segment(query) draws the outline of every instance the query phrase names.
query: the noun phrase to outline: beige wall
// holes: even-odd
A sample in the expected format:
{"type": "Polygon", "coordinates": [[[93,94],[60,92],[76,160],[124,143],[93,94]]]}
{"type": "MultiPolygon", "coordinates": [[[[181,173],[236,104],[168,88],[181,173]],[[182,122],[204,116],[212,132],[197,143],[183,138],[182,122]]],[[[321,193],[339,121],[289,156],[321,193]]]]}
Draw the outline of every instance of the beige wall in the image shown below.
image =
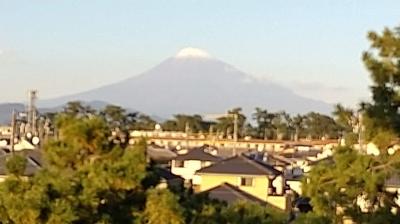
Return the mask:
{"type": "Polygon", "coordinates": [[[288,207],[288,197],[284,195],[282,196],[268,196],[268,192],[269,180],[267,176],[261,176],[241,175],[219,174],[197,174],[201,179],[201,184],[198,191],[205,191],[220,185],[225,182],[238,187],[239,189],[252,195],[262,200],[267,202],[272,205],[285,211],[288,207]],[[240,186],[240,177],[253,177],[253,186],[240,186]]]}
{"type": "Polygon", "coordinates": [[[184,161],[184,167],[175,167],[175,160],[173,160],[171,165],[171,172],[176,175],[178,175],[185,179],[186,180],[190,180],[192,179],[194,174],[197,170],[201,169],[201,162],[196,160],[192,160],[184,161]]]}
{"type": "Polygon", "coordinates": [[[302,185],[300,180],[292,180],[290,181],[286,181],[287,184],[290,188],[292,190],[300,195],[302,194],[302,185]]]}
{"type": "Polygon", "coordinates": [[[268,190],[268,185],[269,181],[267,176],[258,176],[240,175],[218,174],[198,174],[201,178],[200,191],[205,191],[217,186],[225,182],[238,187],[242,190],[264,201],[266,201],[268,190]],[[240,186],[240,177],[253,177],[253,186],[240,186]]]}
{"type": "Polygon", "coordinates": [[[268,196],[267,198],[267,202],[272,205],[283,210],[287,210],[289,206],[289,198],[285,195],[281,196],[268,196]]]}

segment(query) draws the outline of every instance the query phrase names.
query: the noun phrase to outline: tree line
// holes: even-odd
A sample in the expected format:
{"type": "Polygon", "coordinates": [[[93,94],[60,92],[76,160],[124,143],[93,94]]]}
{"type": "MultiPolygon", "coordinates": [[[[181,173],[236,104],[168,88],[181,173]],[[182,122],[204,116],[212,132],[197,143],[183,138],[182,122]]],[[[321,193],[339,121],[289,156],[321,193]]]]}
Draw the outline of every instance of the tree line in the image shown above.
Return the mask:
{"type": "MultiPolygon", "coordinates": [[[[273,112],[257,107],[252,114],[248,117],[243,113],[242,108],[235,108],[228,110],[226,114],[218,117],[208,119],[198,114],[191,115],[187,114],[175,114],[172,118],[158,122],[148,115],[137,112],[129,112],[121,106],[113,105],[108,105],[98,111],[78,101],[67,102],[63,113],[80,116],[100,115],[112,128],[125,131],[132,130],[154,130],[156,124],[160,124],[162,130],[169,131],[177,131],[192,134],[212,135],[223,137],[233,137],[234,133],[234,115],[237,115],[237,123],[238,129],[237,133],[239,138],[250,137],[255,139],[274,140],[324,139],[336,139],[342,137],[349,127],[343,124],[341,119],[343,106],[337,104],[333,113],[333,117],[316,112],[312,112],[302,115],[303,114],[292,115],[284,111],[273,112]]],[[[54,117],[57,113],[45,114],[46,117],[54,117]]]]}

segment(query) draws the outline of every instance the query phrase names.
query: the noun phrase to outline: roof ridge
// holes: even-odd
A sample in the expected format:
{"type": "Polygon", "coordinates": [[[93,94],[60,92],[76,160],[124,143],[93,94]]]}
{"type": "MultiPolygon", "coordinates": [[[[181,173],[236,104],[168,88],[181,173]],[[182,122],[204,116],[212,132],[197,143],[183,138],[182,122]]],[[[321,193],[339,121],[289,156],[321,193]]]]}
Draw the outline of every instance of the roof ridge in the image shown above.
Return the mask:
{"type": "Polygon", "coordinates": [[[31,163],[33,166],[37,167],[41,167],[41,164],[35,160],[35,159],[28,155],[26,157],[27,161],[31,163]]]}
{"type": "Polygon", "coordinates": [[[239,187],[231,184],[227,182],[223,182],[223,183],[219,185],[214,188],[210,189],[209,191],[213,189],[215,189],[219,187],[224,187],[228,189],[231,192],[237,196],[242,199],[253,201],[254,200],[258,201],[260,203],[267,203],[267,202],[245,191],[240,189],[239,187]]]}
{"type": "Polygon", "coordinates": [[[175,160],[186,160],[188,156],[189,157],[205,157],[202,159],[197,159],[195,160],[208,161],[217,161],[221,160],[221,158],[210,153],[205,151],[204,148],[205,147],[196,147],[190,149],[184,154],[178,154],[175,160]]]}
{"type": "Polygon", "coordinates": [[[223,182],[220,186],[226,186],[229,190],[230,191],[236,195],[242,198],[244,197],[248,197],[248,195],[243,191],[236,186],[233,185],[226,182],[223,182]]]}
{"type": "MultiPolygon", "coordinates": [[[[201,173],[202,171],[211,167],[213,167],[217,165],[223,164],[225,162],[236,158],[240,156],[236,155],[235,156],[229,157],[221,160],[209,166],[205,167],[202,168],[196,171],[196,173],[201,173]]],[[[218,158],[220,158],[219,156],[218,158]]]]}
{"type": "Polygon", "coordinates": [[[272,166],[268,164],[266,164],[262,165],[258,163],[258,161],[251,159],[244,155],[240,155],[240,157],[245,159],[248,163],[254,166],[258,169],[262,171],[265,171],[267,169],[271,169],[272,170],[275,172],[279,172],[279,173],[281,172],[277,170],[272,166]],[[268,168],[265,167],[264,165],[268,166],[268,168]]]}
{"type": "MultiPolygon", "coordinates": [[[[202,168],[195,173],[205,173],[209,172],[214,173],[220,173],[216,171],[213,170],[219,167],[223,167],[228,164],[231,160],[233,161],[236,159],[241,161],[241,163],[245,164],[255,170],[259,174],[253,174],[256,175],[268,175],[266,176],[273,175],[278,175],[283,173],[272,166],[268,164],[262,163],[256,160],[252,160],[252,159],[247,157],[244,155],[236,155],[219,161],[209,166],[202,168]]],[[[240,169],[240,167],[236,166],[236,169],[240,169]]],[[[221,172],[224,173],[226,172],[221,172]]],[[[241,173],[244,174],[246,173],[241,173]]]]}

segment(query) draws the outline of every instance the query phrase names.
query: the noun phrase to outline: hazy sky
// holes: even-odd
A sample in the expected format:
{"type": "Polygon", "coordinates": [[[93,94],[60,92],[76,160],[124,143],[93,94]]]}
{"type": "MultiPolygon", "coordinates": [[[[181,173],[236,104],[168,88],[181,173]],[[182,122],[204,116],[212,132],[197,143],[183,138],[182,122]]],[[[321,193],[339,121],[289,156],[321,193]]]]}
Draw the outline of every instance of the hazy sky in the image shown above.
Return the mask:
{"type": "Polygon", "coordinates": [[[392,27],[400,25],[400,1],[335,0],[329,1],[317,0],[293,1],[209,0],[161,0],[157,1],[79,0],[0,0],[0,79],[1,87],[0,102],[25,100],[26,89],[38,88],[41,98],[48,98],[86,90],[139,74],[171,56],[184,47],[190,46],[204,49],[214,56],[250,74],[269,79],[289,87],[300,94],[329,102],[343,102],[347,104],[353,104],[362,98],[368,98],[369,77],[362,64],[360,58],[362,51],[368,49],[366,34],[369,30],[381,31],[385,26],[392,27]]]}

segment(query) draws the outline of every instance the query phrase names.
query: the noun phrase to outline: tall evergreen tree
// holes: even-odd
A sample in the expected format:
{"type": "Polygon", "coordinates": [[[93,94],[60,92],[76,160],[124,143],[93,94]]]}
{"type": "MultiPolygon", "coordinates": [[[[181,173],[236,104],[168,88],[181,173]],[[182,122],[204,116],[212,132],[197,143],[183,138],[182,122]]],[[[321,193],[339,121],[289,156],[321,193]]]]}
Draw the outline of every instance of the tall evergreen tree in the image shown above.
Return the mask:
{"type": "MultiPolygon", "coordinates": [[[[371,48],[363,54],[363,60],[366,67],[369,70],[372,82],[371,89],[373,102],[369,103],[364,103],[365,114],[364,123],[366,131],[366,138],[373,141],[379,145],[381,144],[382,135],[393,137],[400,135],[400,115],[399,111],[400,103],[400,38],[400,28],[391,29],[385,28],[382,33],[372,32],[367,33],[371,44],[371,48]]],[[[382,145],[387,145],[387,142],[383,142],[382,145]]]]}

